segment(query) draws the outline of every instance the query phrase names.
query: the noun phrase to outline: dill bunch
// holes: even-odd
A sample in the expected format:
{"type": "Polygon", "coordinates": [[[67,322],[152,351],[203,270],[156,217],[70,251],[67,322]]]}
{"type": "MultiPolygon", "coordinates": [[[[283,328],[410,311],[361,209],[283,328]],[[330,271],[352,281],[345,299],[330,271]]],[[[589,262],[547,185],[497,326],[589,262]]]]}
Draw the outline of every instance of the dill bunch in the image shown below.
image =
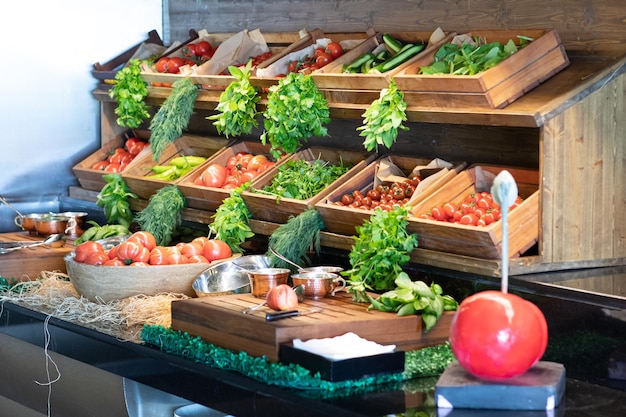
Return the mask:
{"type": "Polygon", "coordinates": [[[148,205],[142,210],[136,214],[135,219],[141,230],[149,232],[153,234],[158,245],[163,246],[167,246],[171,241],[173,235],[177,228],[182,222],[181,211],[186,205],[186,199],[176,185],[170,185],[163,187],[155,192],[150,198],[148,205]]]}
{"type": "MultiPolygon", "coordinates": [[[[309,264],[310,260],[307,255],[307,250],[313,250],[318,254],[321,248],[320,239],[320,233],[325,226],[322,217],[316,209],[309,209],[296,216],[292,216],[285,224],[281,225],[273,232],[269,238],[269,247],[273,248],[278,253],[298,264],[309,264]]],[[[269,251],[266,253],[272,260],[272,265],[284,268],[293,268],[292,266],[278,258],[269,251]]]]}

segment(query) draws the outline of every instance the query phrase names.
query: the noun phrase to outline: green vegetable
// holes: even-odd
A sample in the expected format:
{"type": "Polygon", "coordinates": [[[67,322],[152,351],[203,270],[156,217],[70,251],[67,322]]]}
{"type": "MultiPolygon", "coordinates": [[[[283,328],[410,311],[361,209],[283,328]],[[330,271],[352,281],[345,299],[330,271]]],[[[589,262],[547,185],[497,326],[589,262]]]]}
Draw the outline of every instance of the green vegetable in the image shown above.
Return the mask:
{"type": "Polygon", "coordinates": [[[281,197],[302,200],[308,199],[316,195],[346,172],[351,168],[341,163],[334,165],[319,159],[308,161],[300,159],[294,159],[286,162],[278,167],[278,170],[270,184],[256,191],[278,196],[277,203],[279,203],[281,197]]]}
{"type": "Polygon", "coordinates": [[[220,96],[216,110],[220,113],[207,117],[208,120],[214,120],[213,125],[216,126],[218,133],[223,134],[227,137],[251,133],[252,129],[258,126],[257,118],[259,114],[257,110],[257,104],[260,99],[257,89],[251,85],[249,80],[252,63],[251,59],[244,68],[233,66],[229,67],[229,73],[237,79],[229,84],[225,90],[220,96]]]}
{"type": "Polygon", "coordinates": [[[269,87],[266,110],[263,114],[265,130],[260,139],[263,144],[269,143],[271,146],[270,153],[275,159],[279,159],[283,152],[288,154],[295,153],[304,141],[313,136],[327,136],[327,129],[324,125],[330,121],[328,104],[322,93],[318,89],[311,76],[300,73],[290,73],[285,77],[280,79],[278,83],[269,87]]]}
{"type": "Polygon", "coordinates": [[[402,48],[403,48],[404,44],[398,40],[394,38],[389,34],[383,34],[383,41],[386,47],[392,55],[399,53],[402,48]]]}
{"type": "Polygon", "coordinates": [[[445,44],[441,46],[434,56],[434,61],[428,66],[421,67],[419,73],[422,74],[431,74],[475,75],[497,65],[499,63],[529,43],[532,39],[520,36],[520,43],[519,48],[511,38],[504,46],[498,42],[485,43],[476,37],[475,44],[465,42],[461,45],[453,44],[445,44]]]}
{"type": "Polygon", "coordinates": [[[181,211],[186,205],[186,199],[175,184],[162,187],[151,196],[147,206],[135,216],[135,220],[139,225],[141,230],[149,232],[153,234],[158,245],[166,246],[170,243],[173,234],[177,228],[181,223],[181,211]]]}
{"type": "Polygon", "coordinates": [[[226,242],[234,253],[242,253],[241,244],[254,235],[249,225],[249,221],[251,214],[241,195],[247,185],[245,184],[230,191],[229,197],[225,198],[213,216],[214,221],[209,226],[212,233],[215,234],[216,239],[226,242]]]}
{"type": "Polygon", "coordinates": [[[381,311],[396,312],[399,316],[416,314],[420,313],[425,326],[425,332],[430,331],[441,317],[444,311],[455,311],[458,307],[458,302],[448,295],[443,295],[443,291],[440,285],[433,282],[430,286],[422,281],[412,281],[406,272],[400,272],[395,279],[396,288],[386,292],[375,298],[369,295],[370,305],[367,309],[376,309],[381,311]]]}
{"type": "Polygon", "coordinates": [[[194,110],[194,104],[198,94],[198,87],[187,76],[174,82],[172,86],[172,91],[151,121],[150,126],[151,133],[150,138],[150,142],[154,160],[158,161],[164,149],[182,135],[183,131],[187,128],[190,118],[194,110]]]}
{"type": "Polygon", "coordinates": [[[155,174],[147,176],[144,178],[166,181],[172,181],[182,177],[188,173],[207,159],[206,157],[196,156],[183,156],[172,158],[169,162],[169,165],[154,165],[151,169],[155,174]]]}
{"type": "Polygon", "coordinates": [[[395,143],[398,133],[398,129],[407,130],[409,129],[402,123],[407,120],[406,113],[407,104],[404,100],[404,95],[397,87],[394,80],[391,79],[388,88],[381,90],[379,98],[373,101],[363,114],[364,120],[362,126],[357,127],[357,131],[360,131],[360,136],[365,137],[363,144],[367,151],[378,150],[379,145],[383,146],[389,149],[395,143]]]}
{"type": "Polygon", "coordinates": [[[132,59],[128,65],[117,72],[115,76],[115,82],[108,95],[118,103],[114,113],[118,116],[117,121],[118,125],[131,128],[137,128],[146,120],[150,117],[149,111],[149,106],[144,102],[149,93],[146,82],[141,77],[140,60],[132,59]]]}
{"type": "Polygon", "coordinates": [[[353,300],[361,302],[369,301],[366,292],[368,290],[386,291],[394,288],[394,280],[402,270],[402,266],[410,260],[410,254],[418,244],[416,235],[408,233],[406,229],[410,206],[397,206],[388,212],[377,208],[372,216],[361,225],[355,227],[357,233],[349,257],[351,269],[341,273],[348,278],[347,290],[353,293],[353,300]]]}
{"type": "Polygon", "coordinates": [[[110,173],[102,175],[106,183],[97,196],[96,204],[100,207],[104,208],[104,213],[109,223],[119,224],[128,228],[132,222],[133,216],[128,199],[131,198],[139,198],[136,194],[132,193],[122,178],[118,173],[110,173]]]}
{"type": "MultiPolygon", "coordinates": [[[[288,259],[300,265],[306,264],[310,264],[310,260],[307,255],[307,251],[314,251],[318,254],[321,248],[320,239],[320,233],[325,227],[322,217],[316,209],[309,209],[294,217],[290,217],[287,223],[281,225],[270,235],[268,246],[288,259]]],[[[272,259],[272,264],[276,267],[293,269],[293,266],[278,258],[269,251],[265,254],[272,259]]]]}
{"type": "Polygon", "coordinates": [[[389,71],[395,68],[404,63],[416,55],[420,52],[425,48],[425,44],[421,44],[415,45],[408,44],[403,48],[399,52],[388,59],[372,68],[370,72],[374,72],[383,73],[389,71]]]}
{"type": "Polygon", "coordinates": [[[96,241],[115,236],[122,236],[131,234],[128,227],[119,224],[115,225],[108,224],[100,226],[99,224],[92,220],[86,222],[92,226],[86,229],[80,237],[75,240],[75,245],[78,245],[87,241],[96,241]]]}
{"type": "Polygon", "coordinates": [[[348,65],[344,66],[342,71],[345,73],[357,73],[361,71],[361,66],[370,60],[373,60],[377,57],[373,53],[369,52],[363,54],[348,65]]]}

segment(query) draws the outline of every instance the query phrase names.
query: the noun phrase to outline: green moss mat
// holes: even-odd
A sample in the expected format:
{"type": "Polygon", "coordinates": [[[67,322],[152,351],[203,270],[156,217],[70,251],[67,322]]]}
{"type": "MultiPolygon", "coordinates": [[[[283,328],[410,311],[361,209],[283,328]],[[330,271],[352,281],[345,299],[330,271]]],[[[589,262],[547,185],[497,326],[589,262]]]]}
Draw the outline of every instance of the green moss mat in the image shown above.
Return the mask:
{"type": "Polygon", "coordinates": [[[320,397],[335,397],[376,390],[383,384],[396,384],[401,385],[406,381],[424,377],[439,376],[455,359],[448,343],[407,352],[405,356],[405,370],[401,373],[368,377],[357,380],[334,382],[322,380],[318,374],[312,375],[310,371],[298,365],[275,363],[271,362],[264,357],[253,357],[244,352],[236,352],[213,345],[204,341],[199,337],[161,326],[151,326],[145,325],[140,336],[143,341],[158,348],[167,353],[177,355],[211,367],[237,372],[250,378],[271,385],[306,391],[320,397]]]}

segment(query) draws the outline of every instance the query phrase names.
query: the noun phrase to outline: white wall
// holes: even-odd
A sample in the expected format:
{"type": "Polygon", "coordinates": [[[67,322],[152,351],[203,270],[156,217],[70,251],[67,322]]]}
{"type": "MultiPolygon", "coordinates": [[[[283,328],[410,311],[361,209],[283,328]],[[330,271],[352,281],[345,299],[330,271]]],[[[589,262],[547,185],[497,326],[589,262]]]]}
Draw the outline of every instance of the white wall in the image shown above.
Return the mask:
{"type": "MultiPolygon", "coordinates": [[[[97,83],[91,74],[92,65],[97,62],[104,63],[144,39],[150,30],[156,29],[163,39],[163,9],[165,2],[161,0],[109,0],[105,2],[82,0],[33,0],[24,2],[11,2],[10,10],[5,4],[0,15],[0,39],[2,43],[2,63],[0,67],[0,194],[20,209],[29,212],[29,203],[45,203],[67,194],[68,186],[76,183],[71,167],[99,148],[99,105],[91,94],[97,83]]],[[[0,232],[8,217],[12,220],[15,214],[0,203],[0,232]]]]}

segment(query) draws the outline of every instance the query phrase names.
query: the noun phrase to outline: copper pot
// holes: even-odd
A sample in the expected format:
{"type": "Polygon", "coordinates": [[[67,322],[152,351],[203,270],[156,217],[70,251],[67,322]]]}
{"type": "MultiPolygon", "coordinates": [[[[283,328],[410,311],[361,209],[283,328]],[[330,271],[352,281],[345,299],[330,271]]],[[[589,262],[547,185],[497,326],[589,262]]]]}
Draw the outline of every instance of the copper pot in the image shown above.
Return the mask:
{"type": "Polygon", "coordinates": [[[259,268],[261,269],[249,270],[248,272],[252,285],[252,295],[259,298],[265,298],[268,292],[275,287],[282,284],[287,284],[291,270],[284,268],[259,268]]]}
{"type": "Polygon", "coordinates": [[[69,219],[68,217],[47,215],[49,216],[35,219],[35,226],[37,233],[41,236],[48,236],[54,234],[64,234],[66,229],[68,225],[69,219]]]}

